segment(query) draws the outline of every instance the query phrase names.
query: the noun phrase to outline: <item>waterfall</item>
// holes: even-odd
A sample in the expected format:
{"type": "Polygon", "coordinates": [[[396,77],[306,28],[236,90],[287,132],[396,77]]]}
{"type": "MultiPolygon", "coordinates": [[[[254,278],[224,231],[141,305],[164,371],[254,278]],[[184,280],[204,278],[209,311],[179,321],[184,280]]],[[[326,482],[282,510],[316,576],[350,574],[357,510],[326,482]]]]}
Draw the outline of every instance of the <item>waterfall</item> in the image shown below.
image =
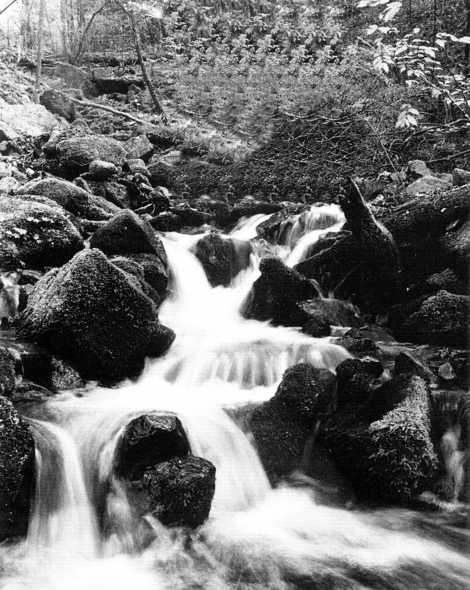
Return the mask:
{"type": "MultiPolygon", "coordinates": [[[[270,216],[260,215],[240,221],[229,237],[253,242],[251,265],[237,276],[228,287],[212,287],[192,249],[201,235],[167,234],[163,238],[172,274],[171,294],[160,309],[161,320],[175,330],[177,339],[165,357],[149,362],[138,382],[126,382],[118,388],[97,387],[83,392],[59,394],[45,403],[43,420],[30,420],[36,443],[36,493],[26,541],[0,549],[0,590],[101,590],[105,589],[182,590],[202,587],[211,590],[279,590],[328,587],[334,590],[374,588],[426,590],[430,588],[466,589],[470,578],[470,561],[464,551],[470,540],[463,531],[458,548],[454,529],[451,544],[439,541],[438,535],[424,535],[417,514],[402,510],[352,512],[318,504],[311,490],[282,487],[272,490],[256,452],[246,435],[229,417],[224,408],[245,403],[258,403],[271,398],[286,368],[302,360],[332,370],[349,355],[327,338],[314,339],[293,328],[276,327],[240,316],[239,308],[258,275],[259,253],[271,246],[257,242],[256,227],[270,216]],[[147,413],[173,414],[181,420],[193,454],[210,460],[216,466],[216,489],[209,520],[196,532],[168,530],[150,516],[140,519],[134,514],[123,485],[113,473],[114,458],[125,427],[132,419],[147,413]]],[[[303,258],[323,234],[341,229],[344,220],[337,206],[316,206],[294,218],[284,244],[271,249],[291,266],[303,258]]],[[[446,437],[453,450],[457,431],[446,437]]]]}

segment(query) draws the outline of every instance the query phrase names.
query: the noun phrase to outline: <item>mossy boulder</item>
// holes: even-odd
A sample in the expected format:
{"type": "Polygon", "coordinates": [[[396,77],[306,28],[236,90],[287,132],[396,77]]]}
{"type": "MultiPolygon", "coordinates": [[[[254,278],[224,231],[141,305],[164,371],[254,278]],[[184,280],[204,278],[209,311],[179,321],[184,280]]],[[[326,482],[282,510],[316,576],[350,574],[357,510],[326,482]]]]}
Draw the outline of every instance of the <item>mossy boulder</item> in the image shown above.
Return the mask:
{"type": "Polygon", "coordinates": [[[130,210],[126,209],[118,213],[103,226],[94,233],[90,240],[91,248],[98,248],[108,255],[125,256],[141,267],[146,281],[162,296],[166,293],[169,277],[169,270],[167,256],[161,240],[149,223],[130,210]]]}
{"type": "Polygon", "coordinates": [[[181,526],[193,528],[202,525],[209,515],[212,501],[215,491],[215,485],[216,469],[212,463],[202,458],[191,456],[177,457],[160,463],[145,471],[140,479],[129,484],[128,489],[132,504],[136,506],[132,500],[133,496],[137,498],[137,510],[139,514],[150,514],[158,519],[163,524],[170,527],[181,526]]]}
{"type": "Polygon", "coordinates": [[[42,195],[56,202],[66,210],[78,217],[90,220],[106,220],[119,211],[118,207],[104,198],[90,193],[73,183],[54,177],[47,177],[42,179],[30,181],[21,187],[16,193],[22,195],[24,199],[29,199],[28,195],[42,195]]]}
{"type": "Polygon", "coordinates": [[[28,426],[21,418],[10,401],[0,396],[0,542],[14,536],[25,535],[27,530],[33,487],[35,448],[33,438],[28,426]]]}
{"type": "Polygon", "coordinates": [[[40,344],[50,351],[71,361],[81,372],[84,377],[107,382],[116,382],[127,377],[136,377],[142,369],[146,356],[159,356],[167,350],[174,338],[173,332],[159,323],[156,304],[141,290],[138,280],[111,263],[102,252],[92,248],[79,253],[67,264],[46,274],[36,285],[20,318],[20,332],[23,336],[40,344]]]}
{"type": "Polygon", "coordinates": [[[359,406],[356,397],[351,403],[344,399],[323,426],[321,439],[331,453],[340,469],[349,479],[362,499],[382,502],[406,504],[432,485],[437,469],[438,462],[431,433],[431,406],[429,389],[425,381],[417,375],[408,374],[395,377],[387,386],[386,391],[377,391],[374,395],[380,396],[386,393],[390,396],[389,403],[392,407],[384,412],[383,399],[376,403],[370,400],[359,406]]]}
{"type": "Polygon", "coordinates": [[[326,369],[316,369],[311,365],[303,363],[288,368],[273,398],[257,407],[253,412],[250,419],[250,426],[261,460],[270,480],[274,483],[302,466],[307,441],[313,436],[316,421],[322,417],[335,402],[336,382],[334,375],[326,369]]]}
{"type": "Polygon", "coordinates": [[[25,198],[0,196],[0,270],[15,269],[24,267],[37,268],[48,266],[60,265],[69,260],[75,253],[83,248],[83,240],[77,228],[58,205],[43,197],[38,197],[34,200],[23,200],[25,198]],[[39,202],[44,198],[46,202],[39,202]]]}
{"type": "Polygon", "coordinates": [[[102,160],[119,166],[123,165],[127,157],[127,152],[122,144],[116,140],[107,136],[90,134],[92,135],[77,136],[62,140],[56,146],[56,151],[59,163],[63,168],[71,172],[76,173],[87,172],[90,163],[94,160],[102,160]]]}
{"type": "Polygon", "coordinates": [[[456,346],[465,346],[468,339],[468,323],[469,297],[465,295],[458,295],[441,290],[434,296],[425,299],[418,310],[411,314],[409,318],[405,321],[400,330],[402,336],[414,342],[432,344],[444,344],[456,346]]]}

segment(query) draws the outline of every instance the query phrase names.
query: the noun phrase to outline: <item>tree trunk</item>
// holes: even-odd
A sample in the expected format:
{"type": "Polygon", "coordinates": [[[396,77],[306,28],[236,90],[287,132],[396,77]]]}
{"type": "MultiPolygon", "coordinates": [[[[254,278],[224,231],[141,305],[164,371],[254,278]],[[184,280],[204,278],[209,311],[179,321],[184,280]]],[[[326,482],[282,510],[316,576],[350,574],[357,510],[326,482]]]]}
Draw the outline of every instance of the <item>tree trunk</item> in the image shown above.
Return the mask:
{"type": "Polygon", "coordinates": [[[45,13],[45,0],[40,0],[39,9],[38,25],[37,36],[37,45],[36,68],[35,91],[35,98],[36,102],[39,102],[40,86],[42,71],[43,43],[43,29],[45,13]]]}
{"type": "Polygon", "coordinates": [[[142,52],[140,36],[134,14],[133,14],[132,10],[128,10],[120,0],[115,0],[116,3],[127,16],[131,25],[137,57],[142,73],[144,81],[149,91],[154,107],[155,112],[161,115],[163,120],[166,121],[166,117],[165,113],[152,82],[148,74],[144,61],[142,52]]]}

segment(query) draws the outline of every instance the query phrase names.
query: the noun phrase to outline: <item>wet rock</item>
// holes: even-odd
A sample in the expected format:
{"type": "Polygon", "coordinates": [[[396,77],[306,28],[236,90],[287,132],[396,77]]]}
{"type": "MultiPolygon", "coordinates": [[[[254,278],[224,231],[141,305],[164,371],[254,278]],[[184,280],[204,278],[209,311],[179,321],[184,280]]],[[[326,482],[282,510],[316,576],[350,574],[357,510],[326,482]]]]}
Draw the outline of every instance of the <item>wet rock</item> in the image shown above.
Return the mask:
{"type": "Polygon", "coordinates": [[[181,421],[175,415],[145,414],[131,421],[126,427],[116,452],[115,465],[115,470],[118,476],[130,480],[140,479],[146,469],[176,457],[186,457],[190,452],[189,443],[181,421]]]}
{"type": "Polygon", "coordinates": [[[468,296],[453,294],[443,290],[435,295],[426,299],[417,311],[413,313],[404,323],[401,329],[402,335],[411,341],[421,343],[446,344],[457,346],[464,346],[467,341],[468,333],[467,323],[469,302],[468,296]]]}
{"type": "Polygon", "coordinates": [[[51,360],[51,374],[49,387],[54,391],[76,390],[85,387],[85,382],[81,377],[77,370],[63,359],[52,357],[51,360]]]}
{"type": "Polygon", "coordinates": [[[365,499],[396,503],[408,503],[431,485],[436,474],[438,462],[431,436],[431,408],[429,390],[424,380],[416,375],[404,375],[396,378],[387,385],[387,392],[393,396],[387,403],[394,406],[383,414],[379,404],[374,408],[353,403],[340,406],[328,419],[322,428],[322,440],[333,456],[339,468],[350,479],[359,495],[365,499]]]}
{"type": "Polygon", "coordinates": [[[462,294],[466,294],[466,286],[462,280],[458,278],[454,271],[450,267],[440,272],[432,275],[426,279],[426,287],[429,291],[436,292],[440,290],[445,290],[453,293],[462,294]]]}
{"type": "Polygon", "coordinates": [[[100,135],[86,135],[62,140],[57,144],[56,149],[59,163],[66,169],[70,171],[78,174],[87,170],[90,163],[94,160],[101,160],[112,163],[117,166],[122,166],[127,156],[127,152],[121,143],[108,136],[100,135]]]}
{"type": "Polygon", "coordinates": [[[305,312],[308,318],[307,322],[303,325],[303,332],[315,337],[328,336],[332,326],[339,326],[360,327],[364,323],[357,308],[348,302],[332,298],[316,297],[300,304],[300,308],[305,312]]]}
{"type": "Polygon", "coordinates": [[[145,160],[151,156],[153,152],[154,148],[153,144],[149,140],[147,136],[142,134],[131,138],[124,143],[124,147],[126,150],[130,158],[135,159],[140,159],[145,160]]]}
{"type": "Polygon", "coordinates": [[[451,183],[437,177],[427,175],[429,176],[424,176],[415,181],[406,188],[406,193],[409,195],[414,197],[420,194],[427,194],[449,189],[452,187],[451,183]]]}
{"type": "Polygon", "coordinates": [[[408,351],[402,351],[395,357],[394,371],[394,375],[415,375],[420,377],[429,382],[433,381],[433,372],[428,368],[424,362],[408,351]]]}
{"type": "Polygon", "coordinates": [[[346,334],[346,335],[336,338],[334,343],[346,349],[350,353],[360,358],[364,356],[370,355],[374,356],[378,355],[379,351],[377,346],[373,340],[369,338],[357,337],[346,334]]]}
{"type": "Polygon", "coordinates": [[[89,173],[93,179],[98,180],[106,180],[117,174],[118,170],[116,166],[112,163],[101,160],[93,160],[89,165],[89,173]]]}
{"type": "Polygon", "coordinates": [[[37,137],[48,135],[52,132],[54,128],[62,126],[58,120],[43,105],[31,103],[23,104],[8,104],[0,99],[0,141],[6,140],[9,141],[17,139],[24,136],[37,137]]]}
{"type": "Polygon", "coordinates": [[[94,195],[79,187],[75,184],[55,177],[47,177],[37,180],[33,180],[22,186],[18,193],[27,199],[29,195],[41,195],[49,198],[74,215],[78,217],[90,220],[106,220],[118,211],[118,207],[107,200],[100,196],[94,195]]]}
{"type": "Polygon", "coordinates": [[[242,217],[251,216],[258,214],[268,214],[275,213],[281,210],[283,206],[278,203],[274,203],[267,201],[260,201],[251,196],[247,196],[236,203],[231,212],[231,219],[233,223],[242,217]]]}
{"type": "Polygon", "coordinates": [[[76,111],[75,104],[67,97],[62,93],[54,89],[50,89],[44,91],[40,96],[39,101],[48,111],[63,118],[71,123],[76,117],[76,111]]]}
{"type": "Polygon", "coordinates": [[[222,237],[219,233],[211,232],[198,241],[194,249],[195,255],[201,263],[211,285],[216,286],[221,285],[228,286],[234,277],[242,270],[248,267],[250,259],[251,249],[249,242],[241,242],[243,241],[222,237]]]}
{"type": "MultiPolygon", "coordinates": [[[[271,243],[283,245],[287,243],[296,219],[296,217],[286,208],[274,214],[269,218],[257,226],[256,230],[259,237],[265,239],[271,243]]],[[[304,209],[307,206],[303,205],[304,209]]]]}
{"type": "Polygon", "coordinates": [[[211,215],[197,210],[192,207],[186,203],[182,203],[172,208],[171,207],[170,212],[177,215],[181,221],[182,226],[198,227],[205,224],[211,222],[211,215]]]}
{"type": "Polygon", "coordinates": [[[33,487],[34,467],[34,458],[35,452],[33,439],[28,426],[20,417],[11,402],[4,397],[0,397],[0,541],[4,541],[10,537],[25,535],[27,531],[33,487]]]}
{"type": "Polygon", "coordinates": [[[99,181],[87,180],[87,184],[89,184],[90,188],[94,193],[103,197],[110,202],[120,208],[130,208],[131,202],[126,185],[117,180],[111,179],[104,181],[99,181]]]}
{"type": "Polygon", "coordinates": [[[297,364],[286,371],[274,397],[256,408],[250,417],[250,427],[263,465],[270,479],[273,483],[302,466],[308,471],[308,459],[303,463],[305,448],[308,441],[313,436],[316,422],[335,404],[336,382],[334,375],[326,369],[317,369],[308,364],[297,364]]]}
{"type": "Polygon", "coordinates": [[[139,513],[144,514],[150,514],[156,518],[163,524],[170,527],[181,526],[194,528],[203,524],[209,515],[212,501],[215,491],[215,484],[216,470],[213,464],[206,460],[198,457],[188,456],[174,458],[156,465],[145,472],[139,481],[131,483],[131,493],[138,494],[140,501],[139,513]]]}
{"type": "Polygon", "coordinates": [[[242,315],[247,318],[263,321],[271,320],[275,325],[296,326],[301,326],[309,319],[307,314],[299,304],[303,301],[313,298],[317,295],[317,291],[313,283],[294,270],[288,267],[278,258],[270,257],[262,259],[260,266],[261,275],[254,283],[251,290],[242,306],[242,315]]]}
{"type": "Polygon", "coordinates": [[[15,197],[0,197],[0,269],[5,269],[15,270],[23,267],[38,268],[62,264],[68,260],[83,247],[82,237],[77,229],[54,202],[50,201],[51,205],[15,197]]]}
{"type": "Polygon", "coordinates": [[[182,226],[182,221],[180,217],[176,214],[169,211],[164,211],[155,216],[156,217],[151,218],[149,222],[155,230],[160,231],[179,231],[182,226]]]}
{"type": "Polygon", "coordinates": [[[141,372],[146,356],[159,356],[167,350],[174,338],[174,334],[159,323],[155,303],[136,286],[135,279],[108,261],[103,253],[95,249],[80,252],[67,264],[61,268],[50,271],[37,283],[29,299],[28,304],[21,317],[19,329],[22,336],[38,343],[59,356],[67,359],[78,368],[85,378],[100,380],[107,383],[116,382],[127,377],[135,377],[141,372]]]}
{"type": "Polygon", "coordinates": [[[162,296],[166,293],[168,285],[170,273],[166,256],[161,258],[160,255],[147,253],[138,253],[136,254],[126,254],[126,259],[133,261],[139,265],[143,272],[144,280],[162,296]]]}

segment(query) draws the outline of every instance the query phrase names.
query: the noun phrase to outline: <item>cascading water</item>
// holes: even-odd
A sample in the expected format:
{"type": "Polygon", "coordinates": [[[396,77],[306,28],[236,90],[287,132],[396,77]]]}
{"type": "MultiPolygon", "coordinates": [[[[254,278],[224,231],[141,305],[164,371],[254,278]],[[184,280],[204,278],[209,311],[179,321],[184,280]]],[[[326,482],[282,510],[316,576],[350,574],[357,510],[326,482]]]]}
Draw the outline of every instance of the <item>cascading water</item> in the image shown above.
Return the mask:
{"type": "MultiPolygon", "coordinates": [[[[75,394],[63,394],[46,403],[40,420],[31,420],[37,448],[37,476],[35,500],[26,541],[0,550],[0,586],[1,590],[128,589],[150,590],[207,588],[211,590],[287,590],[299,588],[426,590],[431,588],[468,589],[470,561],[461,551],[470,539],[462,532],[460,551],[456,540],[438,542],[431,533],[427,539],[413,513],[404,511],[354,512],[317,505],[311,491],[284,487],[272,491],[257,455],[247,438],[222,409],[226,406],[270,398],[286,367],[303,360],[332,369],[349,355],[326,339],[313,339],[296,331],[241,318],[238,308],[258,275],[256,254],[252,255],[251,266],[239,274],[228,288],[211,288],[199,262],[190,251],[200,236],[166,235],[164,241],[173,274],[172,296],[162,306],[160,318],[174,329],[178,337],[166,357],[149,364],[138,383],[126,383],[117,389],[97,388],[75,394]],[[122,486],[113,474],[114,455],[124,428],[134,417],[150,412],[177,414],[183,424],[193,453],[211,461],[217,469],[216,490],[209,521],[189,538],[183,531],[170,531],[151,518],[137,521],[122,486]]],[[[339,230],[343,221],[336,208],[317,208],[296,219],[286,248],[280,253],[293,265],[324,232],[339,230]]],[[[259,215],[240,224],[230,235],[239,239],[255,239],[257,225],[268,217],[259,215]]]]}

